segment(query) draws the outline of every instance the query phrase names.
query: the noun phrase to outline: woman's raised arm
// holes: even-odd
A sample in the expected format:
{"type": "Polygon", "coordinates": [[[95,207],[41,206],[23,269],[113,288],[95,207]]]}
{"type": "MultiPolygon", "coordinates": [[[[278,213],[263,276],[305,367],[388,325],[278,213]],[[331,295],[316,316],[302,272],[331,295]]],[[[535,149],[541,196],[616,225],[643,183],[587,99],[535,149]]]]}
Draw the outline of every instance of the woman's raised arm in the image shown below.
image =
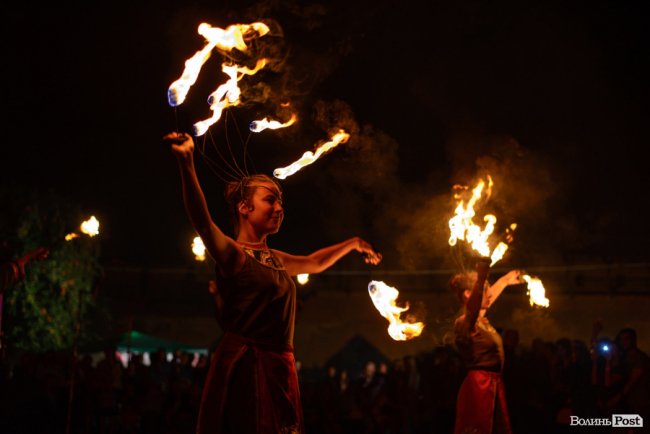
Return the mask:
{"type": "Polygon", "coordinates": [[[245,254],[237,245],[234,240],[223,233],[213,221],[210,215],[205,197],[199,182],[196,172],[193,159],[194,143],[192,137],[186,133],[172,132],[163,137],[164,141],[170,144],[172,152],[176,156],[180,171],[185,209],[192,225],[203,241],[208,251],[215,261],[222,274],[226,276],[234,273],[244,264],[245,254]]]}

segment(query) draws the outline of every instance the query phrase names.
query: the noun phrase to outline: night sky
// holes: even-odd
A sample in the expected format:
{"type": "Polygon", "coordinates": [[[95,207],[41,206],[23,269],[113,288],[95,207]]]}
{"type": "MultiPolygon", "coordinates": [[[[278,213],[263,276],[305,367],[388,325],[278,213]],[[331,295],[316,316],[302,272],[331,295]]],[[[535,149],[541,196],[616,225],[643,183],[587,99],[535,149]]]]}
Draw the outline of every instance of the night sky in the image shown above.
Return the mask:
{"type": "MultiPolygon", "coordinates": [[[[184,61],[204,45],[196,30],[201,21],[220,27],[259,20],[272,23],[273,33],[257,47],[276,58],[276,68],[241,81],[243,104],[230,110],[210,131],[214,144],[227,155],[226,136],[236,159],[242,165],[244,142],[248,151],[247,168],[270,174],[277,167],[288,165],[339,125],[353,131],[352,140],[284,182],[287,215],[281,232],[270,239],[270,246],[301,254],[357,234],[365,237],[385,253],[384,269],[429,269],[454,266],[447,243],[452,185],[474,183],[480,174],[489,172],[496,182],[490,205],[501,223],[519,222],[514,242],[504,264],[529,266],[621,262],[648,262],[645,206],[648,195],[643,191],[650,179],[645,149],[650,142],[648,4],[643,2],[601,1],[492,2],[464,1],[427,2],[427,10],[409,6],[409,2],[367,1],[311,2],[143,2],[123,9],[110,2],[90,8],[17,6],[18,10],[5,19],[5,135],[1,174],[3,186],[13,189],[54,191],[101,220],[104,264],[178,266],[191,262],[190,241],[194,235],[183,210],[176,162],[160,138],[177,127],[188,131],[194,121],[210,116],[205,97],[224,80],[218,69],[222,59],[215,52],[185,102],[175,111],[166,103],[167,86],[181,75],[184,61]],[[277,114],[279,103],[289,100],[301,121],[290,129],[249,136],[246,125],[255,118],[277,114]]],[[[224,172],[197,155],[198,169],[214,218],[227,229],[228,220],[222,198],[224,172]]],[[[352,256],[337,267],[360,268],[363,262],[352,256]]],[[[210,138],[204,144],[209,159],[218,159],[210,138]]]]}

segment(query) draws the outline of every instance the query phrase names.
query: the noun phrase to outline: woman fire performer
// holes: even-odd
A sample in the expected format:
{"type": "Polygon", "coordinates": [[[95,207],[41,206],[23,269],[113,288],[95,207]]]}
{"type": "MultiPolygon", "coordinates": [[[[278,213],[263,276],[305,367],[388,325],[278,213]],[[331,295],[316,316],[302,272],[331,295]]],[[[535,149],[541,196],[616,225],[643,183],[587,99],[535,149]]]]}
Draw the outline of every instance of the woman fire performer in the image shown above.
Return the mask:
{"type": "Polygon", "coordinates": [[[282,193],[278,184],[267,175],[253,175],[228,184],[226,194],[235,228],[236,239],[226,236],[212,220],[193,163],[194,142],[189,134],[173,132],[164,137],[178,161],[182,183],[185,207],[190,220],[216,264],[216,286],[221,299],[219,316],[225,332],[213,356],[203,391],[197,426],[198,434],[304,434],[304,427],[292,344],[296,309],[296,288],[290,276],[306,273],[317,273],[327,269],[354,249],[363,254],[367,263],[378,264],[382,258],[368,243],[357,237],[319,250],[307,256],[298,256],[271,249],[267,245],[267,236],[278,232],[283,219],[282,193]]]}
{"type": "Polygon", "coordinates": [[[450,285],[464,307],[464,313],[455,320],[456,345],[468,371],[467,375],[462,384],[458,394],[455,430],[455,434],[476,433],[480,434],[503,433],[511,434],[511,429],[501,374],[504,361],[504,351],[501,337],[485,317],[485,313],[508,285],[520,284],[520,270],[511,271],[499,279],[491,287],[487,282],[490,259],[478,259],[475,272],[461,273],[452,277],[450,285]]]}

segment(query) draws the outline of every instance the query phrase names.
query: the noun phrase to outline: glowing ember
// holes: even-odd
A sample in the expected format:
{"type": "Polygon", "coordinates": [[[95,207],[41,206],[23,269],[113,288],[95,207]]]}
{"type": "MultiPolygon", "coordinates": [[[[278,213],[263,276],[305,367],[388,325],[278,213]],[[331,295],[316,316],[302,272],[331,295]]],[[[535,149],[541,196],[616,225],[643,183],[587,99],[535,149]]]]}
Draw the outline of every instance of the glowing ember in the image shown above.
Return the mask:
{"type": "Polygon", "coordinates": [[[191,248],[192,248],[192,251],[195,255],[195,260],[200,261],[204,261],[206,258],[206,249],[203,242],[201,238],[197,236],[193,240],[191,248]]]}
{"type": "Polygon", "coordinates": [[[420,335],[424,327],[423,322],[403,322],[400,318],[401,314],[409,309],[408,302],[404,308],[396,306],[396,301],[399,295],[399,291],[395,288],[391,287],[380,281],[370,281],[368,288],[369,294],[376,308],[390,323],[388,330],[389,335],[395,340],[403,341],[411,339],[420,335]]]}
{"type": "Polygon", "coordinates": [[[79,237],[80,236],[76,233],[70,233],[65,236],[65,240],[68,241],[72,240],[79,237]]]}
{"type": "Polygon", "coordinates": [[[341,143],[345,143],[349,138],[349,134],[344,131],[341,128],[332,138],[331,140],[319,146],[314,153],[310,151],[305,152],[301,158],[287,167],[275,169],[273,174],[276,178],[284,179],[294,174],[302,168],[314,162],[324,154],[332,149],[341,143]]]}
{"type": "Polygon", "coordinates": [[[249,39],[252,37],[260,37],[269,32],[269,27],[262,23],[259,22],[248,25],[236,24],[224,29],[213,27],[206,23],[199,24],[198,33],[204,37],[207,41],[206,46],[185,62],[185,68],[181,77],[170,85],[168,92],[168,101],[171,106],[175,107],[183,103],[191,87],[196,81],[203,65],[210,56],[212,50],[217,47],[223,50],[229,51],[235,48],[242,52],[248,50],[244,39],[249,39]]]}
{"type": "Polygon", "coordinates": [[[306,274],[298,274],[296,277],[299,284],[304,285],[309,282],[309,274],[305,273],[306,274]]]}
{"type": "Polygon", "coordinates": [[[94,217],[96,216],[92,216],[87,220],[82,222],[80,228],[81,232],[88,235],[92,237],[99,234],[99,221],[94,217]]]}
{"type": "Polygon", "coordinates": [[[291,119],[285,123],[273,120],[270,121],[266,118],[259,120],[252,121],[249,126],[250,132],[260,132],[266,129],[276,129],[288,127],[296,122],[297,118],[298,117],[293,113],[291,119]]]}
{"type": "MultiPolygon", "coordinates": [[[[455,198],[458,202],[455,212],[455,216],[449,220],[449,226],[451,234],[448,242],[450,246],[456,245],[458,240],[466,241],[470,246],[482,256],[492,258],[491,266],[500,260],[508,249],[508,244],[504,242],[500,242],[492,252],[489,245],[488,240],[494,231],[495,225],[497,220],[494,215],[488,214],[484,216],[485,226],[484,228],[474,223],[473,219],[476,214],[474,207],[478,201],[482,198],[483,192],[486,186],[484,181],[481,179],[472,191],[472,197],[466,202],[462,199],[461,194],[456,194],[455,198]]],[[[488,174],[488,185],[486,191],[486,197],[489,198],[493,184],[491,177],[488,174]]],[[[512,223],[507,231],[507,236],[511,238],[511,233],[516,228],[516,224],[512,223]]]]}
{"type": "Polygon", "coordinates": [[[265,66],[266,60],[261,58],[253,69],[234,65],[223,64],[222,69],[230,78],[227,82],[218,87],[208,98],[208,102],[213,113],[212,117],[194,124],[194,133],[196,137],[205,134],[209,127],[219,120],[225,108],[238,105],[241,92],[238,83],[244,75],[253,75],[265,66]]]}
{"type": "Polygon", "coordinates": [[[527,282],[528,293],[531,306],[535,305],[543,307],[549,307],[550,301],[545,295],[545,289],[540,279],[526,274],[520,277],[527,282]]]}

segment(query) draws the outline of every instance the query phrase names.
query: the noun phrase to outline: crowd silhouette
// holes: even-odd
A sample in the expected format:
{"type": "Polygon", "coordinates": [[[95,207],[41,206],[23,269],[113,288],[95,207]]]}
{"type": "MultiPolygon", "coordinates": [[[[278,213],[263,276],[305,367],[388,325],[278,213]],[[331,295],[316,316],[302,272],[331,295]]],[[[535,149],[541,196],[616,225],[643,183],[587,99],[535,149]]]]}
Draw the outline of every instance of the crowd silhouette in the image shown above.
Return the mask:
{"type": "MultiPolygon", "coordinates": [[[[143,354],[132,354],[125,368],[113,347],[109,347],[95,364],[89,354],[83,355],[74,365],[68,353],[25,354],[14,365],[4,364],[0,392],[0,433],[95,433],[188,434],[194,432],[209,357],[177,351],[170,362],[164,348],[150,355],[150,363],[145,366],[143,354]],[[71,402],[71,419],[66,421],[68,402],[71,402]],[[70,384],[74,389],[70,401],[70,384]],[[75,366],[73,383],[71,367],[75,366]]],[[[650,405],[650,360],[637,346],[635,329],[623,329],[612,339],[600,335],[601,325],[596,321],[591,342],[566,338],[553,341],[536,338],[528,345],[521,345],[517,330],[500,330],[506,354],[503,374],[513,431],[525,434],[575,432],[579,429],[570,425],[571,415],[582,418],[609,417],[613,413],[649,415],[650,405]]],[[[351,375],[345,367],[328,366],[307,368],[298,363],[301,393],[307,432],[311,434],[440,434],[453,432],[457,393],[466,371],[454,345],[435,347],[430,351],[384,363],[367,360],[360,375],[351,375]]],[[[611,427],[589,427],[590,432],[611,432],[611,427]]]]}

